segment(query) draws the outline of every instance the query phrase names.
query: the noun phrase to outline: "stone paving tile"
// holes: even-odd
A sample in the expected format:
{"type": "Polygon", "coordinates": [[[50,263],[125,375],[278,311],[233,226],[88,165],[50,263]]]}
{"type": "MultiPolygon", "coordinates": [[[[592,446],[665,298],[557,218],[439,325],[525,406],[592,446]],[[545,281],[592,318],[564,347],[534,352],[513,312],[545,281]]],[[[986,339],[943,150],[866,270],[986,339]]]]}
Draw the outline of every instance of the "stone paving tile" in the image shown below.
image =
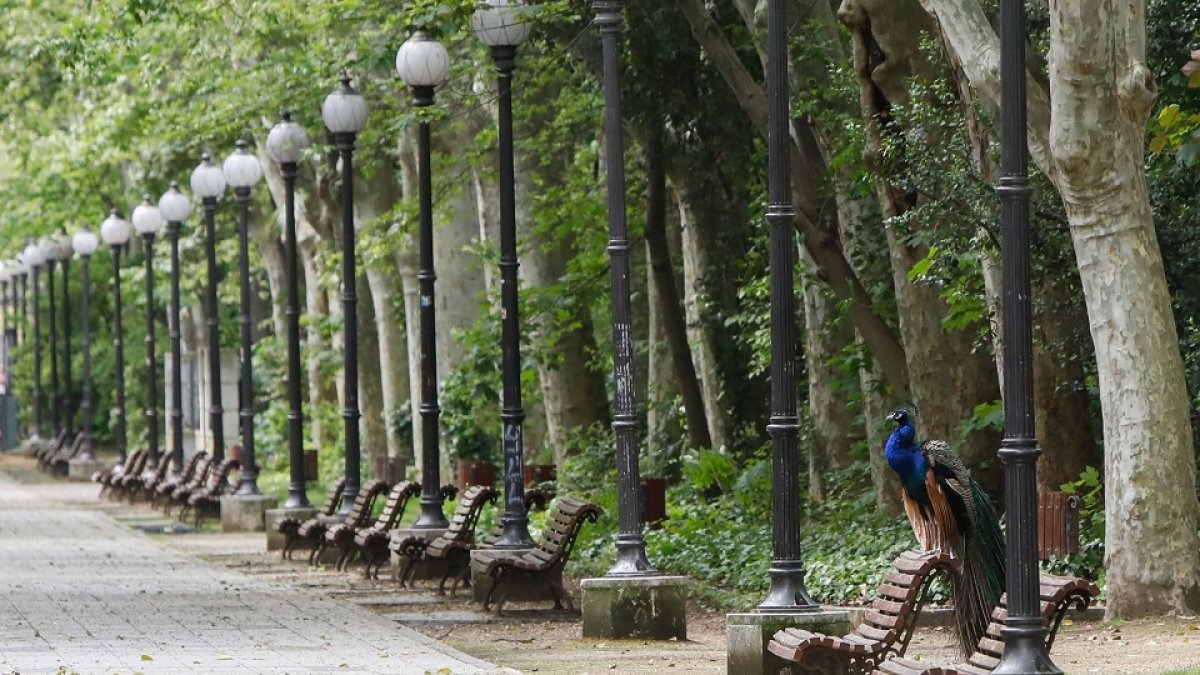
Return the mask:
{"type": "Polygon", "coordinates": [[[95,486],[66,484],[22,486],[0,474],[0,673],[313,673],[492,673],[509,672],[473,658],[355,605],[211,564],[167,548],[90,507],[88,499],[95,501],[95,486]]]}

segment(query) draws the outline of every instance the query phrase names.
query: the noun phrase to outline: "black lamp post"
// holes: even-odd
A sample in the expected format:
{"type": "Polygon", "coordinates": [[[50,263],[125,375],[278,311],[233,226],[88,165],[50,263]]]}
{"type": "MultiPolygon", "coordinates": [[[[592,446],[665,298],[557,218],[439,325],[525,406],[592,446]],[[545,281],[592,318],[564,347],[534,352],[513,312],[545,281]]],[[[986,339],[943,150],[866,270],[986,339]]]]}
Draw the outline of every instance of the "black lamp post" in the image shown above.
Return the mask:
{"type": "Polygon", "coordinates": [[[498,74],[499,141],[500,243],[503,399],[501,416],[503,425],[505,508],[502,518],[503,533],[495,548],[526,548],[534,546],[528,531],[528,517],[524,503],[523,468],[523,410],[520,376],[520,339],[515,212],[515,188],[512,121],[512,75],[518,46],[529,36],[532,27],[521,18],[522,4],[517,0],[488,0],[486,8],[475,10],[473,21],[474,34],[490,49],[498,74]]]}
{"type": "Polygon", "coordinates": [[[345,429],[345,483],[341,513],[348,514],[360,488],[361,461],[360,452],[357,334],[357,315],[355,234],[353,204],[353,170],[352,159],[357,134],[366,126],[368,108],[366,102],[353,88],[348,74],[342,74],[342,85],[326,98],[322,107],[322,116],[326,126],[333,134],[335,145],[340,157],[342,172],[342,261],[345,406],[343,410],[345,429]]]}
{"type": "Polygon", "coordinates": [[[122,248],[128,242],[131,233],[129,224],[121,218],[114,207],[101,226],[101,236],[110,249],[113,262],[114,334],[115,365],[114,369],[117,416],[115,433],[118,456],[118,466],[124,467],[127,448],[127,420],[125,390],[125,377],[121,291],[119,271],[122,248]]]}
{"type": "Polygon", "coordinates": [[[154,276],[153,269],[153,246],[156,237],[163,227],[163,218],[156,205],[151,202],[149,195],[145,195],[143,203],[133,209],[132,218],[134,230],[142,236],[145,252],[145,314],[146,334],[145,338],[146,352],[146,402],[145,413],[148,436],[148,467],[159,460],[159,430],[157,420],[157,369],[153,301],[154,276]]]}
{"type": "MultiPolygon", "coordinates": [[[[443,512],[443,499],[439,489],[440,477],[438,381],[436,365],[436,315],[434,296],[435,283],[432,210],[431,149],[430,123],[424,117],[419,124],[418,154],[420,187],[419,206],[420,216],[419,243],[420,323],[421,413],[422,425],[422,492],[419,514],[412,527],[426,529],[446,528],[449,524],[443,512]]],[[[413,90],[414,104],[420,108],[433,105],[435,88],[444,84],[449,74],[449,55],[443,46],[424,31],[418,31],[399,48],[396,61],[398,74],[413,90]]]]}
{"type": "Polygon", "coordinates": [[[51,238],[40,245],[47,272],[47,288],[49,328],[50,377],[50,401],[53,435],[56,440],[62,431],[60,411],[61,392],[59,386],[58,352],[57,315],[55,295],[54,271],[57,260],[57,242],[51,238]]]}
{"type": "Polygon", "coordinates": [[[191,185],[193,193],[201,199],[205,217],[206,257],[207,274],[206,301],[209,378],[209,412],[213,462],[219,465],[224,459],[223,409],[221,391],[221,363],[218,319],[219,307],[217,295],[216,232],[215,215],[218,197],[224,192],[226,185],[222,170],[214,164],[210,153],[204,152],[201,163],[191,174],[191,185]]]}
{"type": "Polygon", "coordinates": [[[1006,584],[1008,615],[1001,633],[1006,646],[995,674],[1062,673],[1051,660],[1045,643],[1046,629],[1039,601],[1039,570],[1037,550],[1037,461],[1040,453],[1035,434],[1032,359],[1032,340],[1029,220],[1029,202],[1032,190],[1028,181],[1024,5],[1020,0],[1002,0],[1000,20],[1001,52],[1001,174],[996,189],[1001,205],[1003,276],[1003,346],[1005,432],[998,455],[1005,468],[1005,500],[1008,524],[1006,548],[1006,584]]]}
{"type": "Polygon", "coordinates": [[[310,146],[309,138],[303,127],[292,121],[290,113],[284,113],[282,121],[273,127],[268,137],[267,148],[273,159],[279,163],[285,186],[285,241],[287,304],[285,311],[287,318],[289,425],[289,458],[290,478],[287,498],[282,506],[286,509],[311,508],[306,492],[303,446],[303,419],[301,381],[300,322],[295,196],[295,187],[298,171],[298,164],[304,149],[310,146]]]}
{"type": "Polygon", "coordinates": [[[43,438],[43,408],[42,371],[40,323],[39,272],[44,259],[39,245],[30,242],[23,251],[24,264],[28,266],[32,277],[32,303],[33,307],[32,318],[34,367],[33,382],[34,431],[34,438],[39,439],[43,438]]]}
{"type": "Polygon", "coordinates": [[[612,425],[615,433],[617,447],[619,532],[616,544],[619,553],[607,576],[636,576],[657,574],[646,556],[642,516],[642,491],[639,473],[639,458],[633,360],[629,248],[626,218],[624,156],[618,40],[623,26],[623,2],[619,0],[597,0],[593,3],[596,14],[594,22],[599,27],[602,41],[607,171],[610,274],[614,359],[615,405],[612,425]]]}
{"type": "Polygon", "coordinates": [[[74,235],[72,242],[73,251],[80,256],[81,276],[81,342],[83,377],[83,388],[81,393],[82,427],[83,440],[78,462],[95,462],[93,451],[93,418],[92,379],[90,349],[90,306],[89,263],[91,255],[96,251],[99,245],[99,238],[85,226],[83,230],[74,235]]]}
{"type": "Polygon", "coordinates": [[[159,212],[167,224],[167,229],[171,244],[171,296],[168,328],[171,347],[171,369],[172,379],[168,415],[170,427],[173,462],[176,471],[183,471],[183,442],[181,362],[179,235],[181,224],[191,214],[191,204],[189,199],[179,191],[177,183],[172,182],[168,191],[163,194],[158,203],[159,212]]]}
{"type": "Polygon", "coordinates": [[[63,428],[66,432],[66,441],[72,442],[75,434],[74,419],[74,398],[72,376],[72,328],[69,291],[70,261],[74,254],[71,237],[66,234],[64,229],[58,239],[58,252],[62,267],[62,290],[63,352],[62,356],[63,370],[63,387],[62,394],[63,428]]]}
{"type": "Polygon", "coordinates": [[[15,279],[15,290],[17,294],[15,300],[17,304],[15,310],[19,315],[17,338],[19,344],[24,345],[28,340],[28,332],[27,289],[27,279],[30,266],[24,260],[23,251],[18,257],[18,267],[15,279]]]}
{"type": "Polygon", "coordinates": [[[262,494],[257,483],[259,468],[256,462],[253,425],[254,411],[254,397],[252,360],[251,303],[252,299],[249,268],[249,211],[252,186],[261,179],[261,168],[256,157],[248,151],[247,143],[243,140],[238,140],[235,152],[228,156],[222,165],[226,183],[233,189],[239,208],[238,224],[240,275],[240,308],[239,323],[241,338],[241,371],[240,375],[241,399],[239,416],[243,443],[239,481],[235,494],[241,496],[262,494]]]}
{"type": "Polygon", "coordinates": [[[791,198],[789,158],[789,119],[787,0],[769,0],[767,76],[769,124],[768,137],[768,185],[769,201],[766,218],[770,231],[771,335],[772,358],[771,371],[771,418],[767,429],[772,441],[773,470],[772,503],[773,558],[769,574],[771,582],[767,597],[755,610],[759,612],[785,612],[813,611],[819,608],[807,591],[800,543],[799,510],[799,457],[797,443],[799,426],[795,380],[795,298],[793,276],[793,225],[795,214],[791,198]]]}
{"type": "MultiPolygon", "coordinates": [[[[11,374],[11,350],[15,343],[15,319],[14,315],[16,278],[16,264],[11,261],[0,262],[0,301],[3,311],[3,360],[0,364],[3,378],[3,394],[0,398],[0,403],[4,404],[0,410],[7,410],[8,402],[13,396],[13,390],[11,374]]],[[[12,437],[5,435],[6,444],[11,443],[12,437]]],[[[0,451],[5,448],[0,444],[0,451]]]]}

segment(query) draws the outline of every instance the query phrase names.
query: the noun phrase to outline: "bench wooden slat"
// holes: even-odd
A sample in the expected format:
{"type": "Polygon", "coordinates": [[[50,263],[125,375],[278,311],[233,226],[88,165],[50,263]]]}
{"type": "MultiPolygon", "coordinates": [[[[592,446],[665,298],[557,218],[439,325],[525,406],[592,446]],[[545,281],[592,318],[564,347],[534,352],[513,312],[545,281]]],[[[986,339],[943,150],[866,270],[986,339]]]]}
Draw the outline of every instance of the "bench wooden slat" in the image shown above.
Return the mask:
{"type": "Polygon", "coordinates": [[[898,587],[891,584],[882,584],[878,590],[879,595],[906,603],[910,598],[910,593],[911,589],[898,587]]]}
{"type": "Polygon", "coordinates": [[[877,628],[888,630],[895,629],[903,623],[903,619],[899,616],[884,614],[874,610],[868,610],[864,616],[864,621],[877,628]]]}
{"type": "Polygon", "coordinates": [[[898,587],[906,588],[911,587],[916,579],[915,575],[903,573],[893,570],[889,570],[884,577],[887,581],[898,587]]]}
{"type": "Polygon", "coordinates": [[[884,630],[878,629],[866,624],[861,624],[854,629],[854,632],[870,640],[881,642],[889,642],[893,640],[895,636],[895,632],[890,630],[884,630]]]}
{"type": "Polygon", "coordinates": [[[1003,653],[1004,645],[1003,641],[985,637],[982,637],[978,645],[978,650],[986,654],[994,656],[999,656],[1003,653]]]}

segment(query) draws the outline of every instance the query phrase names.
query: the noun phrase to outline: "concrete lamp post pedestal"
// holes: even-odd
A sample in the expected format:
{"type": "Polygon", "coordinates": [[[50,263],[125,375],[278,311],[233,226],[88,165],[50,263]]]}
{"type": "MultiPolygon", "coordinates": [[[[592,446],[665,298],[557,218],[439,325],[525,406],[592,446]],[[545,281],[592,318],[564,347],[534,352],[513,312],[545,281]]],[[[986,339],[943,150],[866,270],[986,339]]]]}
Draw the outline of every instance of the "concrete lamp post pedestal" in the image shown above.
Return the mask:
{"type": "Polygon", "coordinates": [[[274,510],[278,503],[276,497],[261,494],[249,495],[225,495],[221,497],[221,523],[223,532],[263,532],[266,528],[266,514],[268,510],[274,510]]]}
{"type": "Polygon", "coordinates": [[[687,578],[680,576],[638,576],[634,577],[606,577],[583,579],[581,584],[583,616],[582,635],[586,638],[623,639],[684,640],[687,636],[686,616],[687,578]]]}
{"type": "Polygon", "coordinates": [[[843,609],[822,608],[818,610],[791,613],[785,612],[758,612],[732,613],[726,615],[727,636],[727,672],[742,675],[837,675],[844,672],[844,664],[828,663],[799,664],[782,660],[767,650],[767,644],[777,631],[790,627],[830,635],[841,636],[851,631],[849,612],[843,609]]]}
{"type": "Polygon", "coordinates": [[[86,459],[80,458],[75,458],[68,461],[68,472],[67,476],[69,480],[78,481],[91,481],[93,474],[106,468],[106,462],[95,458],[86,459]]]}

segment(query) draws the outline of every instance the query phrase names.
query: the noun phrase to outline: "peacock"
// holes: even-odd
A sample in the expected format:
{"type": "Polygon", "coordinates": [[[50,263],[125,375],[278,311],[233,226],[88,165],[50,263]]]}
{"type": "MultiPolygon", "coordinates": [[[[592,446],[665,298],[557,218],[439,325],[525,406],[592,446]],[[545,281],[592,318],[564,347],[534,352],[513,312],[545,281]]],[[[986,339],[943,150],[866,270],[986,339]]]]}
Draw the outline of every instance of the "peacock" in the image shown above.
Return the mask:
{"type": "Polygon", "coordinates": [[[897,425],[887,439],[884,452],[888,464],[900,477],[904,509],[917,539],[923,550],[943,550],[963,562],[960,571],[952,576],[956,632],[961,647],[968,655],[986,631],[992,609],[998,602],[1005,585],[1005,547],[999,521],[989,496],[971,476],[968,469],[943,441],[935,440],[916,441],[916,430],[908,410],[900,408],[887,417],[897,425]]]}

